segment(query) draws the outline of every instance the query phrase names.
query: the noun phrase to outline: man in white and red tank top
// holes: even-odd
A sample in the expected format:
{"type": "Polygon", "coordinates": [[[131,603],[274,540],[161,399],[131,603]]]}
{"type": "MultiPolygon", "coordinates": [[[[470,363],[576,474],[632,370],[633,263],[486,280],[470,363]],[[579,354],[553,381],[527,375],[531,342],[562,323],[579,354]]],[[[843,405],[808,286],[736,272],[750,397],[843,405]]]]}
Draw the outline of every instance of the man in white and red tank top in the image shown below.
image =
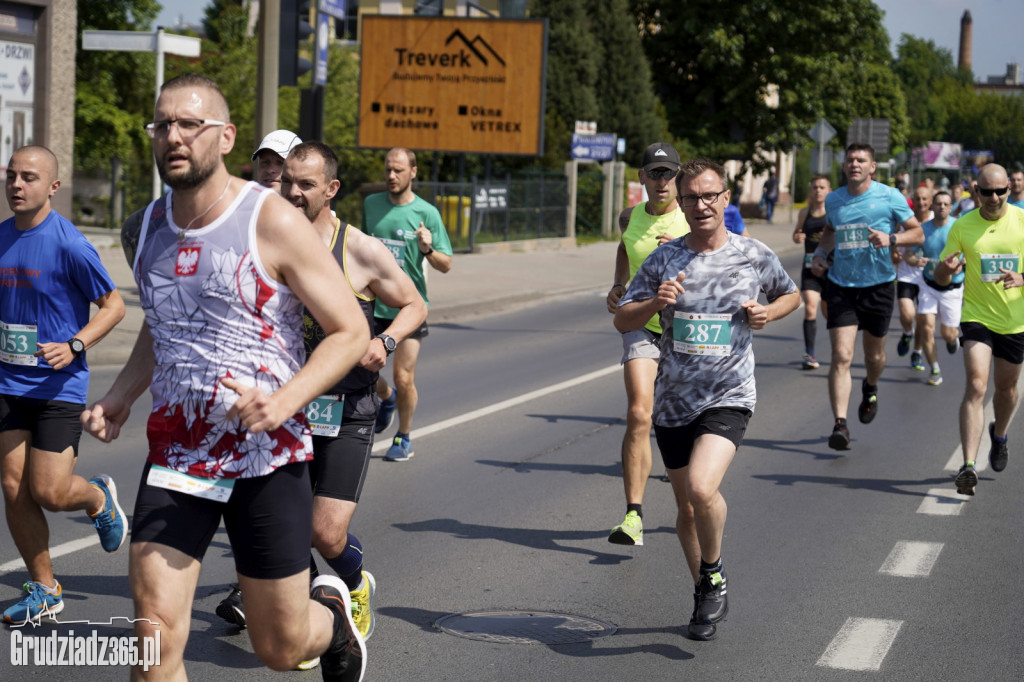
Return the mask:
{"type": "MultiPolygon", "coordinates": [[[[161,632],[161,676],[184,676],[183,656],[202,558],[222,518],[228,533],[245,602],[254,651],[272,668],[284,670],[320,656],[325,677],[359,680],[365,668],[365,647],[348,610],[349,592],[336,576],[320,576],[309,590],[312,495],[308,469],[312,454],[310,427],[301,410],[359,362],[368,346],[368,326],[355,300],[340,269],[308,221],[276,193],[229,175],[222,158],[232,150],[236,135],[223,94],[213,80],[187,73],[162,85],[149,131],[160,176],[173,191],[149,205],[132,263],[146,319],[132,355],[108,393],[82,415],[86,430],[105,442],[117,437],[135,399],[150,385],[154,403],[148,426],[149,454],[134,511],[129,572],[135,606],[137,637],[161,632]],[[306,359],[300,325],[304,305],[326,332],[316,351],[306,359]]],[[[148,673],[137,667],[132,673],[144,679],[148,673]]]]}

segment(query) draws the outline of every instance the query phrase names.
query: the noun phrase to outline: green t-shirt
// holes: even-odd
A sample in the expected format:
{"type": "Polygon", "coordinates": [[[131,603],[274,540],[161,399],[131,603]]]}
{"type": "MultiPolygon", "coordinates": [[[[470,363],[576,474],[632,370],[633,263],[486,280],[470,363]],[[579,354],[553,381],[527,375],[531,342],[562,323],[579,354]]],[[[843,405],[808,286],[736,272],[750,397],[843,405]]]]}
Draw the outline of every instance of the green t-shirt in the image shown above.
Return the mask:
{"type": "MultiPolygon", "coordinates": [[[[362,229],[365,233],[382,241],[414,283],[424,301],[429,305],[423,261],[425,257],[420,250],[415,232],[421,223],[432,233],[432,249],[450,256],[452,252],[450,241],[438,210],[428,202],[417,196],[408,204],[400,206],[391,203],[388,192],[369,195],[364,201],[362,229]]],[[[377,300],[374,315],[381,318],[394,319],[398,311],[377,300]]]]}
{"type": "Polygon", "coordinates": [[[1004,289],[1002,284],[995,281],[1001,274],[998,267],[1021,273],[1021,256],[1024,252],[1024,209],[1008,205],[1006,214],[995,222],[983,218],[980,210],[971,211],[957,220],[950,230],[946,245],[940,257],[944,258],[957,251],[963,252],[965,264],[964,294],[962,320],[981,323],[992,332],[1005,335],[1024,332],[1024,287],[1004,289]]]}

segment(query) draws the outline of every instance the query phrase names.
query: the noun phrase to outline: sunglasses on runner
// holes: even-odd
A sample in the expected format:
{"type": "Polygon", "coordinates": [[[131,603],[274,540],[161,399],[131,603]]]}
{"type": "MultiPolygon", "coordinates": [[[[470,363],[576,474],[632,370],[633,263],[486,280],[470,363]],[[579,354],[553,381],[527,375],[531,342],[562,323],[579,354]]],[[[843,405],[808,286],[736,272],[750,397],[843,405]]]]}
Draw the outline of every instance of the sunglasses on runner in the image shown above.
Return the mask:
{"type": "Polygon", "coordinates": [[[644,172],[650,178],[656,180],[665,180],[672,179],[677,173],[679,169],[660,168],[662,169],[653,169],[644,172]]]}
{"type": "Polygon", "coordinates": [[[1009,186],[1005,187],[992,189],[983,188],[978,185],[977,190],[979,194],[986,197],[990,197],[996,195],[1001,196],[1005,194],[1009,191],[1009,186]]]}

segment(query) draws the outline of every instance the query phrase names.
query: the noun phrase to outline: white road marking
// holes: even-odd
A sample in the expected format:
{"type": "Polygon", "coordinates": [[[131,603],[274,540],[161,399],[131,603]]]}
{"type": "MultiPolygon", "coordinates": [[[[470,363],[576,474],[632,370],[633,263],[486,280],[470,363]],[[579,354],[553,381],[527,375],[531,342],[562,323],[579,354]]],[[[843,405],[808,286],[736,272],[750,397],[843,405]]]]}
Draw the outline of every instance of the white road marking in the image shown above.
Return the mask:
{"type": "Polygon", "coordinates": [[[902,626],[903,621],[850,617],[844,624],[817,662],[818,666],[849,670],[879,670],[882,662],[902,626]]]}
{"type": "Polygon", "coordinates": [[[925,497],[920,504],[917,510],[918,514],[943,515],[959,515],[967,501],[969,497],[958,494],[952,484],[950,488],[933,488],[928,490],[925,497]]]}
{"type": "Polygon", "coordinates": [[[879,573],[902,577],[928,577],[943,547],[943,543],[930,542],[898,541],[879,570],[879,573]]]}
{"type": "MultiPolygon", "coordinates": [[[[569,380],[540,389],[494,404],[418,429],[414,429],[410,435],[410,439],[422,437],[457,426],[506,409],[597,379],[621,370],[621,365],[616,364],[569,380]]],[[[393,441],[393,437],[374,443],[372,452],[376,453],[388,449],[393,441]]]]}
{"type": "MultiPolygon", "coordinates": [[[[93,534],[85,538],[69,541],[57,546],[50,548],[49,553],[52,559],[99,544],[99,537],[93,533],[93,534]]],[[[15,571],[26,570],[25,563],[21,558],[0,564],[0,575],[15,571]]]]}

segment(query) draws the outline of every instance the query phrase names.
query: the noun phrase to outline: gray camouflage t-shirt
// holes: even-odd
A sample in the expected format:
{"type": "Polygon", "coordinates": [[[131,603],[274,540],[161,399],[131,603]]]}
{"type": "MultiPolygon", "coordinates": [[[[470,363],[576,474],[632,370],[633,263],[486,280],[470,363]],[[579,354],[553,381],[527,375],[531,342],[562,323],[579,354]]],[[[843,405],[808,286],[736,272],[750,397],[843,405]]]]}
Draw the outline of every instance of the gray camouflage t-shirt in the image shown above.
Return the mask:
{"type": "Polygon", "coordinates": [[[661,356],[655,388],[654,422],[660,426],[671,427],[685,426],[707,409],[719,407],[739,407],[754,410],[756,399],[752,334],[742,302],[755,299],[762,290],[770,302],[798,289],[773,251],[759,241],[729,233],[727,244],[717,251],[698,254],[686,247],[685,236],[665,244],[654,251],[642,265],[619,305],[654,298],[661,281],[675,279],[681,270],[686,276],[682,284],[685,293],[661,313],[661,356]]]}

